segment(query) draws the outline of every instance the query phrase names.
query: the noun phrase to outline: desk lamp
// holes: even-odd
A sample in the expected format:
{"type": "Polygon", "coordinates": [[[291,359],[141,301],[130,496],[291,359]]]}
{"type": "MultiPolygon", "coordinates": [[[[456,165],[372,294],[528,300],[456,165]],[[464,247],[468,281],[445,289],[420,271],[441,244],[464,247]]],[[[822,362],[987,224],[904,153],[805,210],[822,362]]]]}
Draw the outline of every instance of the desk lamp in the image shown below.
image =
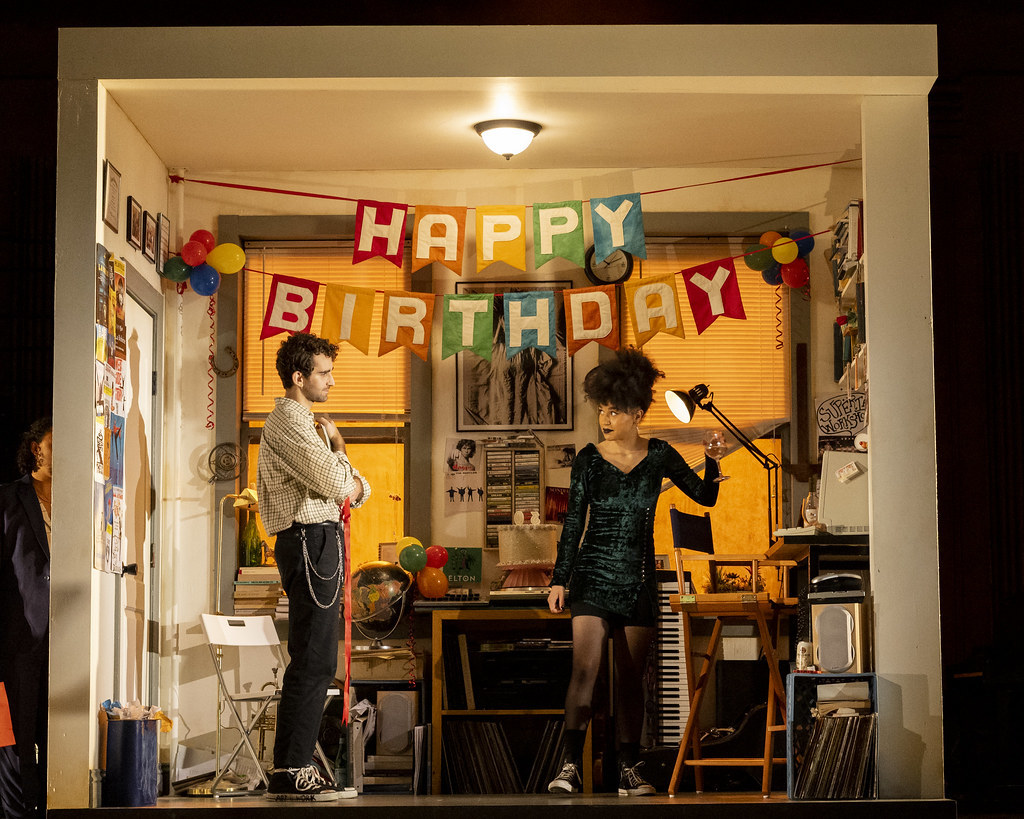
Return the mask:
{"type": "Polygon", "coordinates": [[[690,423],[698,407],[708,412],[733,434],[740,443],[761,465],[767,471],[768,513],[768,530],[769,544],[774,542],[775,521],[779,518],[779,471],[780,464],[775,458],[762,452],[749,437],[745,434],[713,404],[713,394],[707,385],[699,384],[689,390],[666,390],[665,395],[666,404],[677,419],[684,424],[690,423]],[[774,510],[771,501],[775,498],[774,510]]]}

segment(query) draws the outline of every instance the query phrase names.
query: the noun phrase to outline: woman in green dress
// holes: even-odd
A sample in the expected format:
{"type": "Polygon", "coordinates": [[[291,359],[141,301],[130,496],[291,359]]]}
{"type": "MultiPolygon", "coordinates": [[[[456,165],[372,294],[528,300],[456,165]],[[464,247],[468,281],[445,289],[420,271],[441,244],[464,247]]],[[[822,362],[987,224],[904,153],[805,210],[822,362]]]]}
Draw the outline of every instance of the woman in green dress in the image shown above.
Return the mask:
{"type": "Polygon", "coordinates": [[[653,795],[655,789],[640,775],[639,744],[644,708],[642,678],[656,623],[657,599],[653,530],[656,506],[664,479],[669,479],[698,504],[714,506],[718,493],[718,463],[707,457],[703,477],[694,472],[675,449],[661,439],[641,437],[637,428],[653,401],[653,386],[664,374],[640,351],[631,347],[587,373],[584,383],[585,398],[596,406],[603,441],[583,447],[572,465],[567,513],[559,543],[548,599],[550,611],[557,613],[568,607],[572,616],[573,666],[565,704],[565,753],[561,770],[547,788],[551,793],[573,793],[580,789],[582,753],[604,647],[612,637],[620,796],[653,795]]]}

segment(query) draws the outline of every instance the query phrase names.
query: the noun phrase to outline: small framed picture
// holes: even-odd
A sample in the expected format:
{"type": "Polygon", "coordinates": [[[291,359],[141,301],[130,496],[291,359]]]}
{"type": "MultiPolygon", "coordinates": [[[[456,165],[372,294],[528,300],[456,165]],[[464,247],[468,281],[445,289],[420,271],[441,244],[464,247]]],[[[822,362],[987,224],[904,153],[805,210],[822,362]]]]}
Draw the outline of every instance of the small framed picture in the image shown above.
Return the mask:
{"type": "Polygon", "coordinates": [[[160,213],[157,217],[157,252],[155,263],[157,273],[162,275],[165,264],[170,255],[169,249],[170,241],[170,221],[168,215],[160,213]]]}
{"type": "Polygon", "coordinates": [[[127,196],[127,221],[126,230],[128,243],[136,249],[140,249],[142,245],[143,231],[143,210],[141,204],[133,196],[127,196]]]}
{"type": "Polygon", "coordinates": [[[157,224],[152,214],[148,212],[144,212],[143,217],[143,242],[142,251],[145,258],[150,261],[155,261],[156,255],[157,241],[156,237],[157,229],[157,224]]]}
{"type": "Polygon", "coordinates": [[[104,197],[103,222],[117,234],[119,223],[119,205],[121,174],[109,161],[104,160],[103,183],[104,197]]]}

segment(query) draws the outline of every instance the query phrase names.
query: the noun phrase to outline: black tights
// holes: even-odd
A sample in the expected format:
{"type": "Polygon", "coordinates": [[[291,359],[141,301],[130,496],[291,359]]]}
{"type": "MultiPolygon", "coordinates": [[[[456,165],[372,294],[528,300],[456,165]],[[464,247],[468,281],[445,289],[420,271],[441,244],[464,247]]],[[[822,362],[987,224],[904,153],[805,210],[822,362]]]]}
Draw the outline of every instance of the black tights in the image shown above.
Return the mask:
{"type": "MultiPolygon", "coordinates": [[[[591,719],[596,684],[608,638],[613,638],[613,649],[616,734],[620,747],[638,745],[641,733],[644,711],[644,701],[642,680],[650,645],[655,632],[655,627],[627,626],[612,630],[609,623],[600,617],[589,615],[580,615],[572,618],[573,650],[572,672],[565,702],[565,724],[570,736],[582,738],[591,719]]],[[[576,743],[569,742],[568,754],[578,762],[582,749],[573,747],[576,743]]]]}

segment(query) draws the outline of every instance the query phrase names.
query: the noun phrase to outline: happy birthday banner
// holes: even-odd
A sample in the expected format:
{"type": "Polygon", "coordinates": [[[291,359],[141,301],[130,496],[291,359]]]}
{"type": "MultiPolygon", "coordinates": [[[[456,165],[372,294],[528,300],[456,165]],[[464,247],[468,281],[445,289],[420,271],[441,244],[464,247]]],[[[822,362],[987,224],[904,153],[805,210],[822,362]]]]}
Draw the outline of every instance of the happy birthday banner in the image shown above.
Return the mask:
{"type": "MultiPolygon", "coordinates": [[[[342,285],[330,285],[288,276],[272,275],[260,340],[285,332],[311,332],[315,308],[321,289],[326,292],[320,335],[336,343],[347,342],[367,356],[370,352],[370,328],[376,306],[375,292],[383,293],[377,357],[403,346],[427,361],[435,307],[441,301],[441,359],[467,350],[487,359],[491,359],[494,328],[494,297],[502,297],[506,356],[509,360],[524,349],[535,348],[554,358],[559,293],[565,320],[567,353],[572,355],[592,341],[615,350],[620,346],[616,285],[561,290],[475,294],[446,294],[440,299],[435,294],[403,291],[379,291],[342,285]]],[[[700,335],[720,316],[746,320],[733,258],[727,258],[675,273],[622,284],[627,314],[639,347],[661,332],[685,338],[675,275],[683,275],[689,305],[700,335]]]]}
{"type": "MultiPolygon", "coordinates": [[[[533,204],[532,230],[535,268],[559,256],[582,268],[584,261],[583,201],[589,201],[596,261],[603,260],[618,248],[646,260],[641,197],[693,188],[792,173],[860,161],[860,157],[781,169],[628,194],[585,200],[533,204]]],[[[190,183],[255,192],[356,202],[356,220],[353,264],[379,255],[401,268],[406,241],[405,227],[410,205],[309,192],[189,178],[179,174],[168,174],[172,184],[190,183]]],[[[461,276],[466,236],[467,207],[416,205],[412,237],[412,257],[414,270],[437,261],[461,276]]],[[[526,271],[526,206],[479,206],[476,210],[477,271],[499,260],[526,271]]]]}

